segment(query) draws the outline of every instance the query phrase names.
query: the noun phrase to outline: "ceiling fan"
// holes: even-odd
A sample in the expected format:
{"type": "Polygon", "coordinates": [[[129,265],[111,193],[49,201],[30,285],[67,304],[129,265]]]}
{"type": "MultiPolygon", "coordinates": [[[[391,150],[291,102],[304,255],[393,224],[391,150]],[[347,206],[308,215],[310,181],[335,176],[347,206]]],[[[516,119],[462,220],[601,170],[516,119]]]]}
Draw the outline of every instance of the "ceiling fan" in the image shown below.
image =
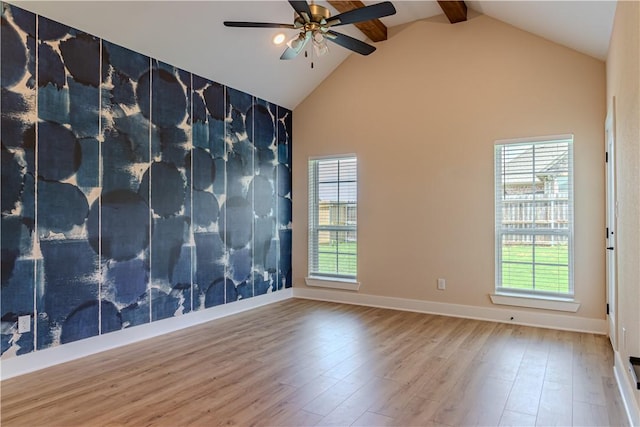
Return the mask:
{"type": "Polygon", "coordinates": [[[327,8],[313,3],[309,4],[304,0],[299,1],[289,0],[290,4],[295,11],[293,24],[229,21],[225,21],[224,25],[228,27],[261,28],[282,28],[299,30],[298,35],[287,42],[287,48],[279,58],[284,60],[296,58],[311,41],[318,56],[328,53],[327,40],[353,51],[363,55],[370,55],[376,48],[371,45],[344,34],[333,31],[329,28],[349,24],[353,24],[395,14],[396,10],[392,3],[388,1],[359,8],[332,16],[327,8]]]}

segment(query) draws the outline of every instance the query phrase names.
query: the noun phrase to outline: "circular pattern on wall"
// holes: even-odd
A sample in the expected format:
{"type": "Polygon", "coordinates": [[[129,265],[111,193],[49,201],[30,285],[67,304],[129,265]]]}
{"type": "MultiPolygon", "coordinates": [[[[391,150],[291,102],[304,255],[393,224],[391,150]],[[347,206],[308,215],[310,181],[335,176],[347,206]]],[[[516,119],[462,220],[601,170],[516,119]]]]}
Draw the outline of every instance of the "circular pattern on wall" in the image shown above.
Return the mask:
{"type": "MultiPolygon", "coordinates": [[[[162,217],[167,217],[179,213],[184,203],[186,186],[185,181],[182,175],[175,165],[165,162],[154,162],[150,167],[152,180],[151,187],[151,207],[156,214],[162,217]]],[[[142,191],[141,198],[147,199],[149,182],[149,168],[144,175],[140,187],[142,191]]]]}
{"type": "Polygon", "coordinates": [[[205,308],[207,308],[237,300],[237,291],[233,281],[227,278],[218,278],[208,287],[205,293],[205,308]]]}
{"type": "MultiPolygon", "coordinates": [[[[222,224],[226,224],[226,246],[233,249],[242,249],[250,242],[252,235],[252,223],[253,215],[251,206],[247,200],[241,197],[235,197],[228,198],[223,206],[220,217],[222,224]]],[[[222,239],[225,240],[225,230],[221,228],[220,233],[222,239]]]]}
{"type": "Polygon", "coordinates": [[[14,23],[33,38],[35,38],[36,32],[36,18],[34,14],[30,12],[20,8],[16,7],[11,7],[11,13],[14,23]]]}
{"type": "Polygon", "coordinates": [[[62,344],[98,335],[100,333],[108,333],[122,328],[122,319],[120,313],[113,303],[106,301],[99,303],[96,301],[90,301],[83,304],[77,308],[67,317],[62,326],[61,336],[60,340],[62,344]],[[99,332],[98,320],[100,318],[101,330],[99,332]]]}
{"type": "Polygon", "coordinates": [[[106,263],[105,271],[106,283],[111,284],[115,295],[115,300],[122,304],[129,304],[133,303],[141,297],[146,291],[149,277],[145,260],[137,259],[127,261],[106,263]]]}
{"type": "Polygon", "coordinates": [[[1,149],[2,186],[1,199],[1,208],[2,212],[9,212],[14,209],[20,198],[23,187],[23,181],[22,168],[18,162],[14,154],[5,149],[4,144],[1,149]]]}
{"type": "MultiPolygon", "coordinates": [[[[102,232],[102,257],[119,261],[132,259],[149,246],[149,232],[150,224],[148,204],[137,194],[128,190],[116,190],[102,195],[102,212],[101,216],[102,232]]],[[[99,214],[100,208],[98,199],[92,205],[87,224],[90,244],[97,253],[99,248],[99,214]]]]}
{"type": "Polygon", "coordinates": [[[287,226],[291,223],[292,219],[292,204],[291,199],[284,197],[279,197],[278,200],[279,205],[278,212],[278,221],[281,226],[287,226]]]}
{"type": "Polygon", "coordinates": [[[7,21],[3,16],[1,20],[2,55],[3,59],[0,65],[0,81],[3,88],[13,86],[21,80],[26,70],[27,60],[27,54],[26,49],[22,42],[18,33],[7,21]]]}
{"type": "Polygon", "coordinates": [[[219,206],[216,197],[211,193],[203,191],[193,190],[193,219],[195,224],[199,226],[206,227],[217,221],[219,214],[219,206]]]}
{"type": "Polygon", "coordinates": [[[96,60],[87,60],[87,58],[98,58],[100,54],[100,42],[97,38],[81,33],[76,36],[60,42],[60,48],[65,66],[69,71],[76,82],[92,86],[97,88],[100,84],[100,62],[96,60]]]}
{"type": "Polygon", "coordinates": [[[252,106],[246,113],[247,132],[249,138],[258,149],[267,149],[273,143],[275,131],[272,117],[267,108],[259,104],[257,104],[252,106]]]}
{"type": "Polygon", "coordinates": [[[38,47],[38,59],[39,63],[38,72],[38,87],[45,87],[50,83],[55,85],[58,89],[62,89],[66,84],[66,75],[64,65],[58,53],[47,43],[41,43],[38,47]]]}
{"type": "Polygon", "coordinates": [[[291,171],[285,164],[279,163],[276,169],[274,179],[275,181],[277,176],[278,188],[278,196],[284,197],[288,195],[291,191],[291,171]]]}
{"type": "Polygon", "coordinates": [[[59,233],[71,231],[74,226],[83,224],[88,215],[89,209],[88,203],[84,194],[79,188],[71,184],[52,181],[52,182],[40,180],[38,184],[38,224],[41,236],[48,231],[59,233]]]}
{"type": "Polygon", "coordinates": [[[159,127],[168,127],[180,125],[186,116],[186,98],[184,90],[177,78],[170,73],[162,69],[155,69],[145,73],[140,77],[136,91],[138,102],[143,115],[159,127]],[[157,94],[154,98],[153,111],[151,111],[150,90],[150,80],[153,85],[153,93],[157,94]],[[164,100],[170,100],[170,102],[161,102],[160,97],[164,100]]]}
{"type": "Polygon", "coordinates": [[[42,16],[38,16],[38,36],[39,40],[45,40],[50,41],[57,40],[62,38],[69,33],[70,29],[71,28],[63,24],[50,19],[46,18],[42,16]]]}
{"type": "Polygon", "coordinates": [[[192,151],[192,163],[193,185],[194,189],[199,190],[205,190],[212,185],[215,179],[215,174],[216,170],[213,158],[211,156],[207,151],[201,148],[194,148],[192,151]]]}
{"type": "Polygon", "coordinates": [[[250,194],[253,194],[254,204],[254,210],[257,216],[269,216],[274,206],[274,194],[271,182],[266,178],[260,175],[256,175],[252,180],[250,186],[250,194]]]}
{"type": "Polygon", "coordinates": [[[212,82],[204,91],[203,94],[207,109],[213,118],[219,120],[224,120],[227,103],[225,97],[224,87],[217,83],[212,82]]]}
{"type": "Polygon", "coordinates": [[[63,180],[73,175],[80,167],[82,156],[81,147],[72,131],[59,124],[47,121],[38,123],[38,136],[39,140],[38,151],[38,157],[43,160],[39,162],[38,175],[48,180],[63,180]]]}

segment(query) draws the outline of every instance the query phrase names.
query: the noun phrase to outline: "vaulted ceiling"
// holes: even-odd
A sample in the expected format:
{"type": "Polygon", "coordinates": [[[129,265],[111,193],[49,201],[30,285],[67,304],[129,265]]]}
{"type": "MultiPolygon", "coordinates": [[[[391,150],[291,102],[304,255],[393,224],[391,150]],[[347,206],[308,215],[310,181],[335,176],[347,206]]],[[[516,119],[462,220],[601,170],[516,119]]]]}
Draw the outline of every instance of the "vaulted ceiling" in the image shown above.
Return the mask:
{"type": "MultiPolygon", "coordinates": [[[[294,108],[352,53],[342,47],[331,45],[329,55],[313,59],[314,67],[310,67],[310,58],[300,57],[290,61],[278,60],[284,47],[273,45],[272,38],[277,31],[272,29],[228,28],[221,23],[225,20],[292,23],[293,11],[287,1],[237,1],[9,1],[16,5],[226,85],[237,88],[288,108],[294,108]]],[[[491,16],[517,27],[602,60],[606,57],[616,3],[612,1],[489,1],[485,0],[444,2],[428,1],[393,1],[398,14],[380,19],[379,23],[367,23],[362,30],[352,25],[341,26],[339,31],[370,43],[363,30],[373,37],[389,28],[442,14],[444,9],[452,23],[462,12],[462,7],[491,16]]],[[[358,6],[359,1],[316,1],[336,14],[340,12],[340,8],[358,6]]],[[[285,30],[289,37],[295,35],[295,30],[285,30]]],[[[378,1],[364,1],[365,6],[378,1]]]]}

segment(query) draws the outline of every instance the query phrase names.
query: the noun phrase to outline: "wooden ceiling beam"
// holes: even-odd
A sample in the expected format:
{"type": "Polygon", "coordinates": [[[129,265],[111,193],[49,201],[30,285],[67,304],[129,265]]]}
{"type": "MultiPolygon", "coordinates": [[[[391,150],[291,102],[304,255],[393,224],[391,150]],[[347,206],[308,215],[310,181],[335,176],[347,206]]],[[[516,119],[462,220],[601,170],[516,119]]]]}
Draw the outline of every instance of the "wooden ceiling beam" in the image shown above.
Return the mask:
{"type": "MultiPolygon", "coordinates": [[[[387,40],[387,27],[378,19],[371,20],[354,24],[357,28],[365,34],[371,41],[376,42],[387,40]]],[[[347,1],[341,0],[327,0],[340,14],[354,9],[364,7],[365,5],[362,1],[356,0],[347,1]]]]}
{"type": "Polygon", "coordinates": [[[467,21],[467,7],[464,1],[460,0],[438,0],[438,3],[445,14],[449,20],[453,24],[459,22],[467,21]]]}

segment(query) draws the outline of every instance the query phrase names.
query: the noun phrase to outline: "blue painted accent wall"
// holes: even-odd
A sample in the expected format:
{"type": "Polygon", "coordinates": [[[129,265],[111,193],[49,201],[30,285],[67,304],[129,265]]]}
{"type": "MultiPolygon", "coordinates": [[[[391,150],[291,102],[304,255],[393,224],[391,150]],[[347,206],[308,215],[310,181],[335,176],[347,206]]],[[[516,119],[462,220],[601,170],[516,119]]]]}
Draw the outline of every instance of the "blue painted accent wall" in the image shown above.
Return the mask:
{"type": "Polygon", "coordinates": [[[234,89],[8,4],[1,2],[1,146],[2,178],[1,251],[2,269],[0,302],[2,358],[11,357],[291,287],[291,111],[234,89]],[[24,315],[32,316],[31,332],[18,334],[17,319],[24,315]]]}

